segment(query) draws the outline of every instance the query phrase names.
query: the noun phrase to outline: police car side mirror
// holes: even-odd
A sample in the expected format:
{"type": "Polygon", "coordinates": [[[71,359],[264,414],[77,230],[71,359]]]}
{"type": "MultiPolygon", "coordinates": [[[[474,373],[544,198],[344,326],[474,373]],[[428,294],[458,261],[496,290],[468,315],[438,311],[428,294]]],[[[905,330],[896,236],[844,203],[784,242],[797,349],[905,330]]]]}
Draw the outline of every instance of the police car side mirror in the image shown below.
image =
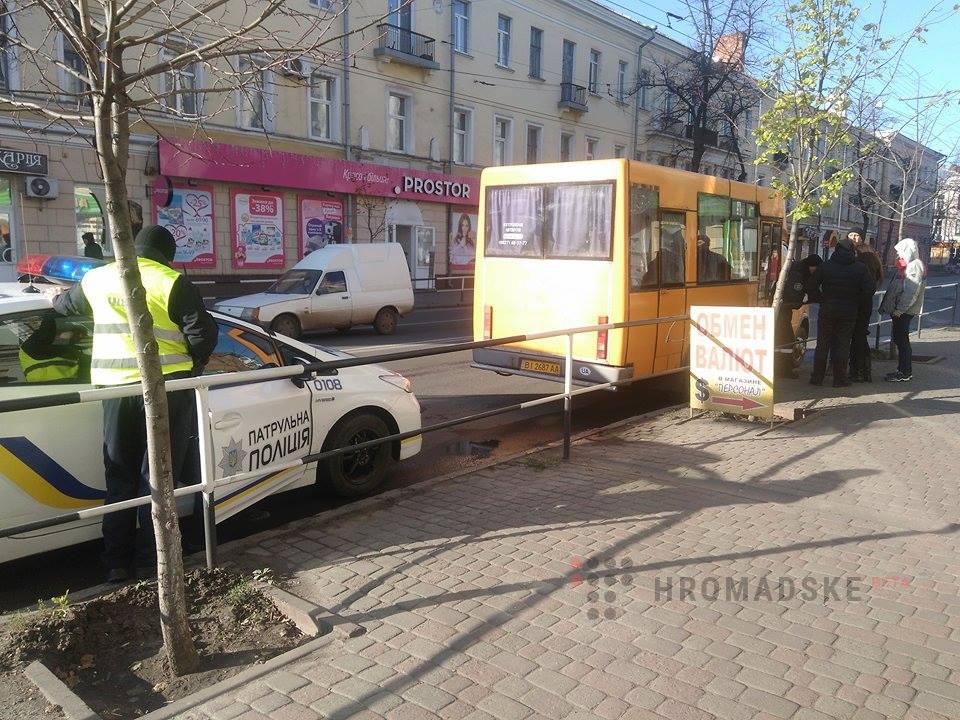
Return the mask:
{"type": "Polygon", "coordinates": [[[294,376],[288,379],[298,388],[301,389],[305,388],[306,381],[304,377],[300,376],[294,376]]]}

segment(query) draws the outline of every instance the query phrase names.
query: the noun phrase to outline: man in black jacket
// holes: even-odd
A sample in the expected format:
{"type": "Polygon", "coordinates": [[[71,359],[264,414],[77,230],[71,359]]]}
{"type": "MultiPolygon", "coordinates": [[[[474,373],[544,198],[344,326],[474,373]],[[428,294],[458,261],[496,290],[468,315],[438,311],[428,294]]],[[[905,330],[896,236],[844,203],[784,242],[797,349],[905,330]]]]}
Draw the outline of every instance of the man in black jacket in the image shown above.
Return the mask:
{"type": "Polygon", "coordinates": [[[850,385],[846,375],[852,336],[858,312],[867,303],[871,302],[875,289],[875,283],[866,266],[857,261],[856,252],[850,239],[842,238],[828,261],[821,266],[818,275],[818,284],[821,294],[817,340],[811,384],[821,385],[824,379],[828,352],[831,358],[833,369],[834,387],[846,387],[850,385]]]}
{"type": "Polygon", "coordinates": [[[819,255],[813,254],[799,261],[791,261],[788,270],[781,305],[776,316],[775,333],[775,376],[781,378],[798,378],[794,365],[794,349],[795,335],[793,325],[793,311],[799,309],[806,302],[819,302],[819,291],[817,287],[817,271],[823,261],[819,255]]]}

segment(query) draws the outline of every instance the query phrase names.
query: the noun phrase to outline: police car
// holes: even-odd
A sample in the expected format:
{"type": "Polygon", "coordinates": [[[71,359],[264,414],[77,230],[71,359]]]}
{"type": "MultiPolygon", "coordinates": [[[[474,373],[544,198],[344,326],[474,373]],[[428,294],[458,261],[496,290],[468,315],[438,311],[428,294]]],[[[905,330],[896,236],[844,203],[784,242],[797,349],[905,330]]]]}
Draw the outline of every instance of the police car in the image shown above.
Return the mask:
{"type": "MultiPolygon", "coordinates": [[[[217,478],[249,472],[325,450],[421,429],[420,408],[407,379],[382,367],[369,365],[340,370],[302,383],[281,379],[253,384],[212,388],[209,394],[217,478]]],[[[105,494],[102,451],[102,411],[99,403],[85,403],[0,414],[0,529],[102,504],[105,494]]],[[[0,400],[49,395],[88,388],[92,322],[89,318],[57,316],[40,283],[0,283],[0,400]]],[[[228,486],[215,497],[217,521],[226,519],[268,495],[315,483],[346,497],[371,493],[383,480],[391,463],[417,454],[422,446],[419,434],[407,440],[275,472],[268,470],[251,480],[228,486]]],[[[249,323],[213,312],[220,330],[218,343],[204,374],[225,373],[351,357],[343,353],[273,335],[249,323]]],[[[100,537],[99,518],[0,540],[0,562],[100,537]]],[[[31,256],[17,265],[21,276],[63,282],[75,281],[100,262],[78,258],[31,256]]]]}

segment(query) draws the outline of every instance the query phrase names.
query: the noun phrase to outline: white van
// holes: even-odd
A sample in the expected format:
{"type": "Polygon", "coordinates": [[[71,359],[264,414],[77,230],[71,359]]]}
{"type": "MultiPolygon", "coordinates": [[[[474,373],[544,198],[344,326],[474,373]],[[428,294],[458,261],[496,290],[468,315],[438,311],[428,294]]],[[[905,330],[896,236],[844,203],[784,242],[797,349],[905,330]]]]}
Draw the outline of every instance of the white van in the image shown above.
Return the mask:
{"type": "Polygon", "coordinates": [[[283,275],[264,292],[223,301],[216,304],[215,309],[224,314],[258,324],[279,334],[298,339],[304,331],[334,328],[343,333],[355,325],[372,324],[379,334],[391,334],[395,331],[399,317],[410,313],[414,306],[414,296],[406,258],[402,246],[396,243],[329,245],[312,252],[283,275]]]}

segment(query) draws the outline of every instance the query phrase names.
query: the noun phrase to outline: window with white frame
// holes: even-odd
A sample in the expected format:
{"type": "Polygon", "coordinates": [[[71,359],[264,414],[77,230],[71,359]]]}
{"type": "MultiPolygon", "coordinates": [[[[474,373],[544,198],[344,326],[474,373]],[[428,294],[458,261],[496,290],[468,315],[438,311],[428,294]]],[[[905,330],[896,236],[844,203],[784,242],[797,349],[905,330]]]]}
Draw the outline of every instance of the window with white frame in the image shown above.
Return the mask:
{"type": "Polygon", "coordinates": [[[538,79],[543,79],[542,67],[543,45],[543,30],[536,27],[531,27],[530,40],[529,76],[538,79]]]}
{"type": "Polygon", "coordinates": [[[310,5],[316,8],[323,10],[329,11],[334,9],[337,0],[308,0],[310,5]]]}
{"type": "Polygon", "coordinates": [[[0,91],[9,90],[13,86],[11,76],[13,61],[13,51],[9,34],[11,31],[12,24],[7,4],[4,2],[0,2],[0,91]]]}
{"type": "Polygon", "coordinates": [[[508,118],[494,117],[494,140],[493,147],[494,153],[493,164],[500,166],[511,164],[512,160],[511,144],[512,136],[512,121],[508,118]]]}
{"type": "Polygon", "coordinates": [[[466,0],[454,0],[453,6],[454,14],[454,49],[461,53],[467,54],[470,50],[470,17],[471,3],[466,0]]]}
{"type": "Polygon", "coordinates": [[[590,52],[588,80],[588,91],[593,94],[599,94],[601,52],[592,49],[590,52]]]}
{"type": "Polygon", "coordinates": [[[594,160],[599,158],[599,139],[588,137],[585,143],[585,160],[594,160]]]}
{"type": "Polygon", "coordinates": [[[571,133],[561,132],[560,139],[560,161],[564,162],[573,160],[574,140],[574,135],[571,133]]]}
{"type": "Polygon", "coordinates": [[[310,78],[309,88],[310,118],[310,134],[313,138],[323,140],[334,140],[335,103],[336,83],[334,78],[319,71],[312,71],[310,78]]]}
{"type": "Polygon", "coordinates": [[[61,61],[65,67],[61,72],[62,80],[61,89],[67,94],[78,97],[88,89],[87,85],[79,76],[86,75],[86,66],[82,58],[70,40],[61,34],[60,39],[61,61]]]}
{"type": "Polygon", "coordinates": [[[649,70],[643,70],[640,74],[639,101],[640,107],[643,109],[648,109],[649,96],[650,74],[649,70]]]}
{"type": "Polygon", "coordinates": [[[255,57],[241,56],[238,65],[239,73],[243,77],[242,86],[239,92],[239,113],[240,127],[248,129],[265,129],[267,125],[267,73],[255,57]]]}
{"type": "Polygon", "coordinates": [[[627,85],[627,78],[628,64],[624,61],[620,61],[618,67],[616,93],[617,101],[622,103],[626,101],[627,85]]]}
{"type": "Polygon", "coordinates": [[[543,130],[542,126],[528,123],[526,131],[526,164],[533,164],[541,162],[542,158],[542,142],[543,130]]]}
{"type": "Polygon", "coordinates": [[[621,159],[626,156],[626,147],[623,145],[614,145],[614,158],[621,159]]]}
{"type": "Polygon", "coordinates": [[[511,34],[512,18],[501,14],[498,18],[497,53],[497,64],[504,67],[510,67],[511,41],[511,34]]]}
{"type": "MultiPolygon", "coordinates": [[[[163,106],[174,113],[185,116],[197,116],[200,111],[200,104],[197,91],[198,87],[199,64],[194,62],[174,69],[167,70],[163,75],[163,106]]],[[[172,59],[180,55],[186,50],[186,46],[174,44],[164,49],[163,54],[165,59],[172,59]]]]}
{"type": "Polygon", "coordinates": [[[471,110],[464,108],[454,108],[454,117],[453,162],[457,164],[470,164],[472,161],[472,126],[473,122],[471,110]]]}
{"type": "Polygon", "coordinates": [[[395,92],[390,92],[388,98],[387,150],[394,152],[409,152],[410,144],[410,120],[412,99],[408,96],[395,92]]]}

